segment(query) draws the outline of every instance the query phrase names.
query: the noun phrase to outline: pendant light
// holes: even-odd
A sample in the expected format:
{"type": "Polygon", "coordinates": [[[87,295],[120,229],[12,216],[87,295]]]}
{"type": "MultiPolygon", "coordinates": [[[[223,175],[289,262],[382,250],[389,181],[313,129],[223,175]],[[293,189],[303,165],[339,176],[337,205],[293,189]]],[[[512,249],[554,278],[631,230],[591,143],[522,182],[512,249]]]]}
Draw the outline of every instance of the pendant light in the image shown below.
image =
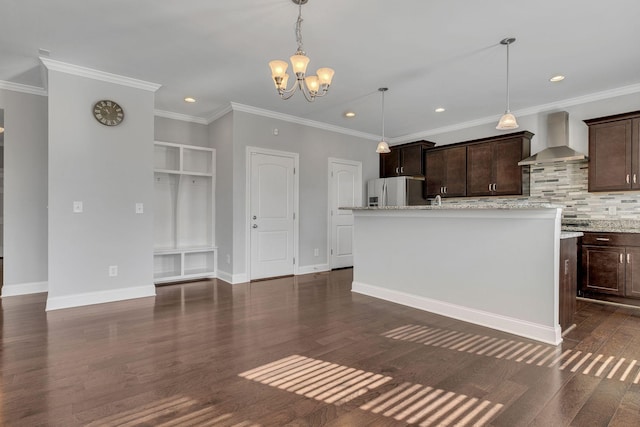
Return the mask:
{"type": "Polygon", "coordinates": [[[385,119],[384,98],[384,94],[389,88],[380,88],[378,89],[382,94],[382,139],[378,144],[376,150],[377,153],[390,153],[390,149],[388,144],[385,140],[385,130],[384,125],[385,119]]]}
{"type": "Polygon", "coordinates": [[[507,49],[507,62],[506,85],[506,110],[504,114],[500,119],[495,129],[502,130],[506,130],[515,129],[519,127],[515,117],[510,111],[509,104],[509,45],[515,42],[516,38],[506,38],[501,40],[499,44],[506,45],[507,49]]]}

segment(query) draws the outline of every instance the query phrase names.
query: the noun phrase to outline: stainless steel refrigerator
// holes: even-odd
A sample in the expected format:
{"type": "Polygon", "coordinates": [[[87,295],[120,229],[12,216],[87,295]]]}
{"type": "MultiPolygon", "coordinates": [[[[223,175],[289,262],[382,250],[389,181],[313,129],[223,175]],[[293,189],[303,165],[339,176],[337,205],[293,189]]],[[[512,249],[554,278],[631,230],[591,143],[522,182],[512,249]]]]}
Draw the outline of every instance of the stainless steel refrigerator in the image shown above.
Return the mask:
{"type": "Polygon", "coordinates": [[[417,205],[426,205],[427,201],[423,195],[423,191],[424,179],[409,177],[392,177],[388,178],[371,179],[367,183],[367,206],[372,207],[398,206],[417,205]]]}

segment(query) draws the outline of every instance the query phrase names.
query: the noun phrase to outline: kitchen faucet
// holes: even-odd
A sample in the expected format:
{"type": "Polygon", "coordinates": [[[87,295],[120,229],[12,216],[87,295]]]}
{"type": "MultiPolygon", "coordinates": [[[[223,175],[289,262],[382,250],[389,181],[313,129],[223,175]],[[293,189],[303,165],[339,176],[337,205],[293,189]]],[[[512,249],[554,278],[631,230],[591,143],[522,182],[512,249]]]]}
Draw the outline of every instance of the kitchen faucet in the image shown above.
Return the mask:
{"type": "Polygon", "coordinates": [[[438,193],[435,198],[434,203],[437,206],[441,206],[441,197],[438,193]]]}

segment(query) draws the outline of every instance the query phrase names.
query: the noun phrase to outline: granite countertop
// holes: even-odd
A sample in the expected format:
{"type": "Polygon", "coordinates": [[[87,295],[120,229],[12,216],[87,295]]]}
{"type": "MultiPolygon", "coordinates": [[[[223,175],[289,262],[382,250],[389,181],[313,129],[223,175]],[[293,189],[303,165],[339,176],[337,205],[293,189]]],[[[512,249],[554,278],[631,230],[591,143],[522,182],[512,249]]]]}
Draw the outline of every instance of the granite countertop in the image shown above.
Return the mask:
{"type": "Polygon", "coordinates": [[[560,239],[565,239],[581,237],[585,234],[583,232],[573,231],[561,231],[560,239]]]}
{"type": "Polygon", "coordinates": [[[562,208],[562,206],[548,203],[522,202],[488,202],[480,204],[472,203],[458,203],[444,204],[440,206],[434,205],[399,206],[369,207],[342,207],[339,209],[360,210],[462,210],[503,209],[511,210],[518,209],[523,209],[562,208]]]}
{"type": "Polygon", "coordinates": [[[564,219],[562,222],[562,230],[565,231],[592,232],[608,232],[631,233],[640,233],[640,220],[623,219],[611,220],[592,220],[564,219]]]}

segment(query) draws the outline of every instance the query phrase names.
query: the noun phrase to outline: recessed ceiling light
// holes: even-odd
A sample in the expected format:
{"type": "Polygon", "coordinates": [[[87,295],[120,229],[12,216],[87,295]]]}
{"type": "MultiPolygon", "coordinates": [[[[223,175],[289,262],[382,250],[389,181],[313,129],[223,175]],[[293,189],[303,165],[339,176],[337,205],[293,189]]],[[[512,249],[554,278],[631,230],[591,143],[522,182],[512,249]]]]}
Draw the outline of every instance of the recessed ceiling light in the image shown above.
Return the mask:
{"type": "Polygon", "coordinates": [[[441,107],[439,107],[435,109],[435,112],[444,112],[445,110],[445,108],[441,107]]]}
{"type": "Polygon", "coordinates": [[[344,113],[344,116],[348,118],[352,118],[356,116],[356,113],[351,111],[344,113]]]}
{"type": "Polygon", "coordinates": [[[559,82],[565,79],[565,76],[563,75],[554,75],[556,76],[552,76],[549,80],[551,82],[559,82]]]}
{"type": "Polygon", "coordinates": [[[196,101],[196,99],[191,97],[185,97],[184,100],[185,102],[190,103],[195,103],[196,101]]]}

